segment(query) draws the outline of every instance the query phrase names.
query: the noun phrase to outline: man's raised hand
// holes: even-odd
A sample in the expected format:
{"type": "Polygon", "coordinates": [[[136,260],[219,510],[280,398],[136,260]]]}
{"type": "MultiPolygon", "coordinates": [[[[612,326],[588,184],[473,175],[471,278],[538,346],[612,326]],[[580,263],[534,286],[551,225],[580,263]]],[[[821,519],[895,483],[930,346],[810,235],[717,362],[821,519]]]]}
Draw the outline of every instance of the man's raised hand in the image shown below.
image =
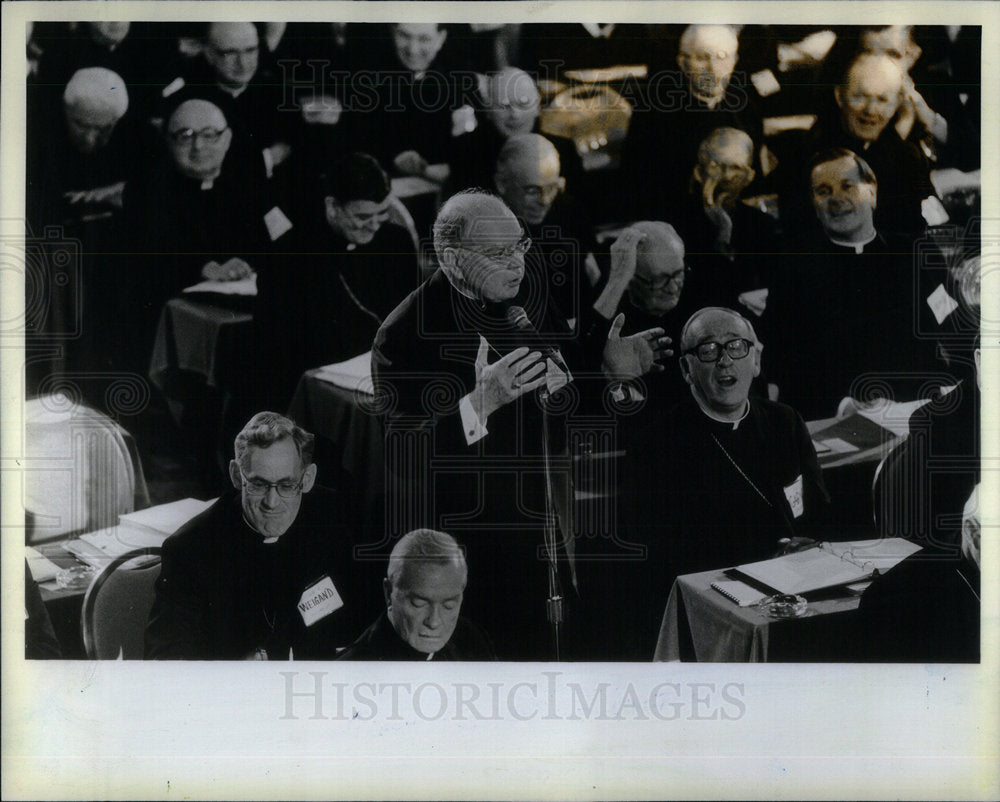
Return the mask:
{"type": "Polygon", "coordinates": [[[492,364],[487,364],[488,342],[481,336],[475,364],[476,383],[469,399],[480,421],[484,422],[489,415],[524,394],[544,385],[546,380],[547,364],[541,353],[521,346],[492,364]]]}
{"type": "Polygon", "coordinates": [[[626,380],[638,377],[650,372],[661,372],[666,369],[659,360],[671,356],[674,352],[668,348],[672,341],[661,328],[653,328],[625,337],[621,337],[621,331],[625,322],[625,315],[621,312],[613,321],[603,353],[602,369],[607,377],[619,380],[626,380]]]}

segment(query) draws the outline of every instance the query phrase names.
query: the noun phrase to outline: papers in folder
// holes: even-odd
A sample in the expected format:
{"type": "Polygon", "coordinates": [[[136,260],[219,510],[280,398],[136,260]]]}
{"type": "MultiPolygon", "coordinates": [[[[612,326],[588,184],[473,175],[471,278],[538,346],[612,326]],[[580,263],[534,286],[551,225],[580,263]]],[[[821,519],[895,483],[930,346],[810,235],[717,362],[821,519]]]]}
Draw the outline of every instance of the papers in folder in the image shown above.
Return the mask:
{"type": "Polygon", "coordinates": [[[336,386],[352,391],[360,391],[370,394],[374,393],[373,383],[371,373],[371,352],[368,351],[344,362],[324,366],[316,371],[315,376],[336,386]]]}
{"type": "Polygon", "coordinates": [[[35,549],[30,546],[26,548],[26,560],[33,579],[38,583],[42,583],[54,579],[59,571],[59,566],[35,549]]]}
{"type": "Polygon", "coordinates": [[[118,525],[85,534],[64,544],[66,549],[84,563],[101,568],[110,560],[136,549],[162,546],[163,542],[189,520],[208,508],[215,500],[204,501],[189,498],[120,516],[118,525]]]}
{"type": "Polygon", "coordinates": [[[783,594],[800,594],[849,584],[871,578],[876,572],[883,573],[922,548],[902,538],[880,538],[869,540],[819,544],[817,547],[771,559],[737,566],[738,572],[783,594]]]}

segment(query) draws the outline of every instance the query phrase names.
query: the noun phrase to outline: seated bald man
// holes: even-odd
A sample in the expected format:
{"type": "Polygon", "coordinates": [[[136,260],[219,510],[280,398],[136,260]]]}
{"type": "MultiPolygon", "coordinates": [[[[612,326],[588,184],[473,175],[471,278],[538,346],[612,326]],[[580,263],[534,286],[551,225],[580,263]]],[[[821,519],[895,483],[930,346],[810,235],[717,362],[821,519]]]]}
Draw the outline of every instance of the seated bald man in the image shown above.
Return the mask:
{"type": "Polygon", "coordinates": [[[460,615],[468,574],[464,554],[455,540],[448,534],[427,529],[413,531],[401,537],[391,552],[383,587],[387,607],[378,618],[338,660],[495,660],[487,635],[473,623],[460,615]]]}
{"type": "Polygon", "coordinates": [[[493,181],[499,195],[524,225],[533,246],[526,256],[526,267],[535,274],[567,320],[578,321],[597,297],[593,289],[600,275],[593,254],[597,247],[587,209],[565,191],[567,186],[559,151],[549,139],[534,133],[522,133],[509,137],[501,148],[497,159],[493,181]]]}
{"type": "MultiPolygon", "coordinates": [[[[170,98],[174,104],[164,123],[162,153],[138,180],[129,183],[124,194],[124,219],[127,253],[132,269],[132,309],[135,317],[145,321],[138,329],[144,350],[151,346],[152,332],[164,303],[183,289],[205,279],[224,281],[248,278],[261,267],[271,242],[291,230],[291,224],[270,198],[261,162],[231,125],[222,107],[190,93],[178,93],[170,98]]],[[[149,351],[136,357],[148,361],[149,351]]]]}
{"type": "Polygon", "coordinates": [[[679,575],[768,558],[781,548],[779,538],[806,538],[824,519],[827,496],[814,448],[802,419],[792,408],[750,394],[751,384],[759,372],[763,348],[750,321],[728,308],[708,307],[693,313],[682,330],[679,366],[691,393],[667,415],[665,436],[653,438],[637,450],[630,487],[634,507],[644,512],[635,525],[650,548],[651,593],[660,593],[656,601],[664,603],[673,579],[679,575]]]}
{"type": "MultiPolygon", "coordinates": [[[[121,76],[103,67],[90,67],[76,71],[65,86],[58,120],[50,120],[53,129],[29,138],[27,200],[29,219],[39,230],[46,225],[79,226],[84,219],[92,220],[100,216],[109,217],[121,206],[125,181],[131,176],[136,160],[135,143],[118,128],[129,107],[129,93],[121,76]]],[[[75,228],[69,234],[79,235],[82,230],[75,228]]]]}
{"type": "MultiPolygon", "coordinates": [[[[482,108],[477,111],[477,125],[474,131],[458,137],[453,142],[452,171],[449,186],[456,190],[478,187],[487,188],[492,187],[498,157],[505,142],[518,134],[538,133],[541,103],[540,94],[534,79],[525,71],[513,67],[509,67],[489,75],[484,79],[480,93],[482,108]]],[[[579,191],[583,169],[578,153],[570,140],[560,137],[550,137],[550,141],[558,152],[562,170],[571,189],[579,191]]]]}
{"type": "Polygon", "coordinates": [[[624,200],[627,215],[633,219],[676,220],[684,201],[686,187],[699,145],[709,132],[718,127],[729,127],[746,131],[756,143],[762,142],[762,116],[752,91],[734,81],[734,71],[739,62],[739,44],[735,31],[727,25],[689,25],[680,39],[677,63],[684,76],[684,85],[672,91],[670,105],[636,109],[622,150],[621,181],[630,189],[624,200]]]}

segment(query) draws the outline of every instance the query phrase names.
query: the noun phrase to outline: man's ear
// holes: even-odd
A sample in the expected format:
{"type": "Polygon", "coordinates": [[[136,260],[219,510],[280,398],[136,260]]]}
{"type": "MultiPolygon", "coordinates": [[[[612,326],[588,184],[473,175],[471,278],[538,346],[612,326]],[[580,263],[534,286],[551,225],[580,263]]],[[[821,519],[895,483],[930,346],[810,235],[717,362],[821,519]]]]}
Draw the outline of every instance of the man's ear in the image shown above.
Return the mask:
{"type": "Polygon", "coordinates": [[[328,221],[336,218],[339,212],[339,205],[333,196],[326,196],[324,199],[324,205],[326,214],[328,221]]]}
{"type": "Polygon", "coordinates": [[[693,386],[693,378],[691,374],[690,367],[688,360],[692,358],[690,355],[682,355],[679,359],[679,364],[682,375],[686,383],[693,386]]]}
{"type": "Polygon", "coordinates": [[[747,181],[747,185],[753,182],[756,176],[756,172],[753,167],[748,167],[746,171],[747,181]]]}
{"type": "Polygon", "coordinates": [[[505,193],[507,185],[505,180],[504,180],[502,172],[498,170],[494,175],[494,183],[497,189],[499,194],[503,195],[505,193]]]}
{"type": "Polygon", "coordinates": [[[844,91],[844,87],[839,85],[834,89],[835,100],[839,108],[843,108],[845,103],[843,95],[844,91]]]}
{"type": "Polygon", "coordinates": [[[228,152],[231,143],[232,137],[232,129],[228,127],[223,133],[221,139],[221,145],[223,152],[228,152]]]}
{"type": "Polygon", "coordinates": [[[317,473],[317,467],[315,463],[311,463],[304,471],[302,481],[302,493],[308,493],[314,485],[317,473]]]}
{"type": "Polygon", "coordinates": [[[232,483],[235,488],[240,489],[242,486],[242,479],[238,463],[237,463],[235,459],[230,461],[229,466],[229,475],[232,483]]]}
{"type": "Polygon", "coordinates": [[[388,578],[383,578],[383,592],[387,608],[391,608],[391,603],[392,583],[388,578]]]}
{"type": "Polygon", "coordinates": [[[758,343],[752,347],[752,350],[754,362],[753,376],[756,377],[760,375],[761,367],[761,354],[763,350],[763,345],[758,343]]]}

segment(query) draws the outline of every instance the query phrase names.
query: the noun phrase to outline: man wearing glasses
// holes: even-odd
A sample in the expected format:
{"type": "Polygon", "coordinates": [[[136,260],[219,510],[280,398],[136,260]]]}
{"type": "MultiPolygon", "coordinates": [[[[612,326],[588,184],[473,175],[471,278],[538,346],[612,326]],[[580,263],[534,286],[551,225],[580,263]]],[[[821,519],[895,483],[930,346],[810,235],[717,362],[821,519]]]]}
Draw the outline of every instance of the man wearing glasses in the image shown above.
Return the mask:
{"type": "Polygon", "coordinates": [[[750,322],[732,310],[709,306],[694,313],[682,329],[680,367],[692,394],[669,412],[662,435],[651,435],[638,446],[630,469],[636,472],[628,483],[632,506],[643,511],[641,520],[634,521],[650,549],[648,591],[654,602],[649,621],[650,649],[654,646],[656,626],[675,576],[773,557],[782,538],[798,543],[820,523],[828,500],[812,441],[799,414],[791,407],[750,395],[751,384],[760,371],[762,347],[750,322]]]}
{"type": "MultiPolygon", "coordinates": [[[[665,346],[661,328],[620,339],[614,327],[606,345],[596,342],[596,360],[553,309],[546,293],[537,293],[525,280],[525,254],[531,246],[517,218],[500,199],[481,190],[455,195],[442,206],[434,226],[434,246],[441,268],[391,314],[377,334],[373,351],[373,373],[378,401],[385,409],[390,511],[401,519],[387,522],[388,532],[428,527],[460,535],[468,547],[469,583],[477,592],[466,600],[470,616],[491,632],[500,659],[543,659],[551,657],[546,617],[547,569],[542,549],[546,504],[546,449],[550,459],[553,502],[561,520],[560,543],[573,538],[564,503],[568,501],[567,437],[575,412],[606,388],[605,374],[622,380],[649,371],[665,346]]],[[[571,590],[565,550],[557,548],[566,592],[571,590]]]]}
{"type": "Polygon", "coordinates": [[[273,412],[261,412],[253,417],[235,439],[235,458],[228,467],[233,489],[164,543],[161,573],[156,583],[156,596],[146,633],[146,658],[195,659],[332,659],[338,646],[348,646],[360,631],[362,619],[353,583],[350,538],[343,528],[345,519],[327,492],[313,492],[318,467],[312,462],[314,437],[290,420],[273,412]]]}

